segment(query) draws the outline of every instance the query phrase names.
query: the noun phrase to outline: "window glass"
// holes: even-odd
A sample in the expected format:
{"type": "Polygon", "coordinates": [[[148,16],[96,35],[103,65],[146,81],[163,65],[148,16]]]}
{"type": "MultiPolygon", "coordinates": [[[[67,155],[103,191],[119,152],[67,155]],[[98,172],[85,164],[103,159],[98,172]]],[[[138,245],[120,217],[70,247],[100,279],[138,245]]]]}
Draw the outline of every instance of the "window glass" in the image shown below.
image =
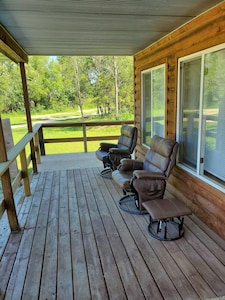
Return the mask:
{"type": "Polygon", "coordinates": [[[145,71],[142,75],[142,101],[143,105],[142,110],[142,138],[143,144],[149,146],[151,137],[156,134],[160,136],[164,137],[165,109],[165,66],[161,66],[156,68],[145,71]]]}
{"type": "Polygon", "coordinates": [[[197,154],[198,140],[199,120],[200,98],[200,86],[201,64],[201,58],[196,59],[191,61],[185,62],[182,65],[182,78],[181,82],[182,88],[181,87],[182,93],[181,119],[180,136],[180,143],[179,152],[181,161],[189,166],[195,170],[197,166],[197,154]]]}
{"type": "Polygon", "coordinates": [[[151,144],[150,143],[151,131],[151,88],[151,72],[150,72],[143,75],[143,123],[142,121],[143,124],[142,129],[143,127],[142,133],[143,131],[143,143],[147,145],[151,144]]]}
{"type": "Polygon", "coordinates": [[[225,49],[214,51],[208,51],[197,56],[193,60],[187,59],[180,62],[180,104],[178,138],[180,144],[179,151],[179,162],[194,171],[198,175],[208,179],[219,185],[224,187],[225,183],[225,92],[224,86],[225,78],[225,49]]]}
{"type": "Polygon", "coordinates": [[[204,75],[204,83],[203,114],[203,138],[202,142],[204,158],[203,162],[204,166],[204,174],[208,176],[213,175],[225,181],[225,91],[224,87],[225,79],[225,49],[211,53],[210,53],[205,56],[204,75]]]}
{"type": "Polygon", "coordinates": [[[156,134],[162,137],[164,137],[164,125],[165,105],[165,84],[164,82],[165,78],[165,74],[164,67],[160,68],[159,68],[152,71],[152,136],[156,134]]]}

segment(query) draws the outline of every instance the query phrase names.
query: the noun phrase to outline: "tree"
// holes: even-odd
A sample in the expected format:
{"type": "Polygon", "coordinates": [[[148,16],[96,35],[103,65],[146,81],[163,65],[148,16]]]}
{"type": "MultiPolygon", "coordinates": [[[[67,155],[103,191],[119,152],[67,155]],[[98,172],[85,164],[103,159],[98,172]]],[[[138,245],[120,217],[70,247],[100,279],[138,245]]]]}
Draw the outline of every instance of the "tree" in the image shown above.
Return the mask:
{"type": "Polygon", "coordinates": [[[115,92],[115,104],[116,112],[116,116],[118,116],[119,110],[118,101],[119,103],[118,95],[119,97],[118,81],[118,61],[116,56],[114,56],[114,76],[115,92]]]}
{"type": "Polygon", "coordinates": [[[126,110],[131,108],[133,111],[133,72],[132,57],[106,57],[100,56],[98,57],[89,57],[88,66],[89,73],[89,77],[91,81],[93,101],[96,103],[97,109],[100,113],[110,113],[114,110],[117,117],[119,111],[126,110]],[[128,78],[124,78],[125,75],[128,78]]]}
{"type": "Polygon", "coordinates": [[[133,114],[134,105],[134,101],[133,94],[134,96],[133,87],[133,57],[121,56],[122,57],[118,57],[118,78],[119,98],[119,111],[121,112],[125,111],[126,112],[132,112],[133,114]]]}
{"type": "Polygon", "coordinates": [[[33,56],[29,58],[29,62],[27,66],[26,67],[27,78],[27,82],[29,97],[30,102],[32,107],[37,110],[42,109],[47,109],[51,107],[50,96],[49,90],[48,87],[48,57],[33,56]]]}
{"type": "Polygon", "coordinates": [[[0,84],[1,88],[0,93],[0,107],[2,111],[6,112],[19,111],[24,110],[24,106],[22,90],[20,74],[19,66],[12,62],[7,60],[2,62],[1,61],[0,68],[0,84]]]}
{"type": "Polygon", "coordinates": [[[82,99],[81,90],[79,74],[78,64],[77,57],[73,57],[72,59],[73,65],[74,74],[75,78],[75,82],[77,87],[78,101],[82,119],[84,118],[83,110],[82,99]]]}
{"type": "MultiPolygon", "coordinates": [[[[56,111],[64,107],[72,106],[75,107],[79,106],[83,117],[83,108],[86,103],[95,103],[99,114],[106,114],[115,113],[117,117],[120,112],[130,110],[133,106],[133,78],[132,57],[126,57],[99,56],[55,57],[53,60],[48,57],[35,56],[29,58],[29,62],[26,66],[27,79],[29,98],[31,105],[33,111],[48,109],[55,109],[56,111]]],[[[10,111],[16,111],[24,109],[21,81],[19,67],[15,64],[11,62],[5,62],[0,64],[0,85],[5,88],[0,90],[0,106],[1,110],[10,111]]]]}

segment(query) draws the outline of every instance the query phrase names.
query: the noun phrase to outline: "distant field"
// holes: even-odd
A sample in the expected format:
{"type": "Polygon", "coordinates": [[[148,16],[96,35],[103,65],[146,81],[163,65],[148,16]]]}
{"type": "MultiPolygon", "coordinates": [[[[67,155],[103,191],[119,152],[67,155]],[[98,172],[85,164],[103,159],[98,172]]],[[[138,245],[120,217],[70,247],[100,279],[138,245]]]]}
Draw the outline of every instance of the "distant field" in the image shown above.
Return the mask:
{"type": "MultiPolygon", "coordinates": [[[[49,121],[52,122],[56,121],[65,122],[71,121],[73,122],[80,121],[80,111],[72,111],[64,111],[59,113],[51,112],[46,111],[45,113],[32,115],[32,120],[33,124],[38,123],[49,121]]],[[[26,118],[25,114],[13,113],[9,115],[1,114],[1,118],[10,118],[10,124],[11,122],[14,144],[16,144],[27,132],[26,118]]],[[[46,154],[68,153],[79,152],[84,152],[84,146],[82,142],[74,142],[72,143],[62,143],[46,144],[46,154]]],[[[83,132],[81,128],[66,128],[44,128],[44,138],[55,138],[78,137],[82,137],[83,132]]],[[[119,135],[121,126],[109,126],[103,127],[95,127],[87,128],[87,136],[119,135]]],[[[96,116],[96,109],[87,109],[83,111],[85,116],[91,117],[93,116],[92,120],[97,121],[99,118],[102,122],[105,119],[110,120],[109,116],[105,116],[101,117],[96,116]]],[[[88,142],[88,152],[91,152],[97,150],[101,141],[96,141],[92,142],[88,142]]]]}
{"type": "MultiPolygon", "coordinates": [[[[83,142],[76,142],[72,143],[67,143],[47,144],[45,145],[47,154],[65,153],[82,152],[84,151],[84,146],[83,142]]],[[[44,137],[47,138],[56,138],[77,137],[82,137],[83,133],[82,129],[75,127],[77,128],[69,128],[65,127],[67,128],[44,128],[44,137]]],[[[111,126],[107,126],[105,127],[92,127],[87,129],[87,136],[93,136],[114,135],[119,135],[120,131],[120,126],[116,127],[111,126]]],[[[97,150],[101,141],[95,141],[91,142],[88,142],[88,152],[91,152],[97,150]]]]}
{"type": "MultiPolygon", "coordinates": [[[[32,114],[32,119],[33,123],[40,121],[48,120],[51,121],[63,119],[70,119],[82,117],[80,111],[76,110],[78,111],[73,111],[56,113],[54,112],[48,112],[37,114],[32,114]]],[[[26,115],[22,113],[13,113],[9,114],[1,114],[1,118],[10,118],[10,121],[11,125],[17,125],[26,124],[26,115]]],[[[96,109],[87,109],[89,110],[84,110],[84,115],[95,115],[96,113],[96,109]]]]}
{"type": "MultiPolygon", "coordinates": [[[[84,152],[84,146],[82,142],[74,142],[72,143],[61,143],[47,144],[45,145],[46,149],[46,154],[68,153],[79,152],[84,152]]],[[[77,137],[82,137],[82,129],[78,128],[69,128],[44,128],[44,138],[56,138],[77,137]]],[[[116,126],[107,126],[105,127],[92,127],[87,130],[87,136],[93,136],[114,135],[119,135],[120,131],[120,126],[114,127],[116,126]]],[[[12,129],[14,144],[15,144],[25,135],[27,131],[26,127],[20,127],[12,129]]],[[[95,141],[91,142],[88,142],[88,152],[91,152],[97,150],[101,141],[95,141]]]]}

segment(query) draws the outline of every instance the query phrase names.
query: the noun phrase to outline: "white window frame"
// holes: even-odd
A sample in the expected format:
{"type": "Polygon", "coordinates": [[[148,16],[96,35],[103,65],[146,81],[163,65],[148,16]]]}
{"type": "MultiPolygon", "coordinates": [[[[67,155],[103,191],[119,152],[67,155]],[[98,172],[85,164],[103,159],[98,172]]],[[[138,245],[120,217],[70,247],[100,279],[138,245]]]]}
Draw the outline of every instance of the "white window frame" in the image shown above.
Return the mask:
{"type": "MultiPolygon", "coordinates": [[[[147,148],[150,146],[143,142],[144,139],[143,134],[144,136],[143,124],[145,120],[144,111],[144,91],[143,76],[146,74],[150,73],[155,70],[162,68],[164,68],[164,90],[165,88],[164,97],[164,104],[167,104],[165,103],[166,97],[166,64],[164,63],[151,68],[145,70],[141,72],[141,105],[142,103],[141,110],[141,120],[142,134],[141,139],[142,137],[142,145],[147,148]]],[[[151,138],[154,134],[153,133],[153,123],[151,120],[151,138]]],[[[166,108],[164,105],[164,123],[165,121],[165,112],[166,108]]],[[[152,83],[151,85],[151,100],[152,100],[152,83]]],[[[151,101],[151,112],[152,110],[153,102],[151,101]]],[[[164,124],[164,137],[165,135],[165,122],[164,124]]]]}
{"type": "MultiPolygon", "coordinates": [[[[209,53],[225,49],[225,43],[206,49],[178,59],[178,69],[177,92],[177,120],[176,139],[179,143],[180,139],[179,133],[180,132],[182,112],[181,111],[181,96],[182,92],[180,86],[181,88],[181,64],[186,61],[186,62],[196,58],[201,57],[202,61],[201,70],[201,75],[204,73],[204,63],[205,55],[209,53]]],[[[177,165],[182,169],[186,171],[196,177],[200,179],[204,182],[221,191],[225,193],[225,187],[212,179],[209,178],[204,175],[200,174],[201,168],[200,160],[201,154],[201,146],[200,141],[201,139],[202,129],[199,125],[198,147],[197,154],[197,167],[196,171],[183,164],[179,162],[179,154],[178,156],[177,165]]],[[[199,118],[200,118],[199,124],[202,124],[203,109],[202,104],[203,106],[203,92],[204,76],[201,76],[200,92],[200,114],[199,118]]]]}

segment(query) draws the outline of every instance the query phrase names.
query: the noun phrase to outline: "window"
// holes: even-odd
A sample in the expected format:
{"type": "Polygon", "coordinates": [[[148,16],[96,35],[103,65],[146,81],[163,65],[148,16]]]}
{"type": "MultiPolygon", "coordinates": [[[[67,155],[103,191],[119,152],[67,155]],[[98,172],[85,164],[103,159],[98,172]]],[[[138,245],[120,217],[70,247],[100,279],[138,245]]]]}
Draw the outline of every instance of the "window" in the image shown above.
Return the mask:
{"type": "Polygon", "coordinates": [[[179,63],[180,69],[179,80],[179,112],[178,139],[180,144],[179,151],[179,162],[199,176],[206,179],[210,182],[225,187],[225,93],[224,85],[225,79],[225,48],[222,49],[213,49],[198,54],[191,58],[181,59],[179,63]]]}
{"type": "Polygon", "coordinates": [[[155,68],[142,72],[142,105],[143,103],[142,110],[142,140],[143,144],[149,146],[151,137],[156,134],[164,138],[165,108],[165,67],[166,66],[162,65],[155,68]]]}

